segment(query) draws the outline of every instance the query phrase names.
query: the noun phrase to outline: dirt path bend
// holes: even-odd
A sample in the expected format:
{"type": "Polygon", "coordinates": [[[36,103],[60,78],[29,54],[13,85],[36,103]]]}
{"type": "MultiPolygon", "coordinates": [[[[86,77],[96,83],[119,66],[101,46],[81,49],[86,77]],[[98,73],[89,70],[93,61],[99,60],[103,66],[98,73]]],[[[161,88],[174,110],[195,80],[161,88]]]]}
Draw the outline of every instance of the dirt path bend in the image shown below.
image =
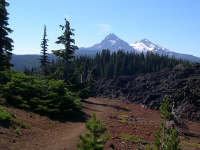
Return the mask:
{"type": "MultiPolygon", "coordinates": [[[[119,100],[113,100],[101,98],[91,98],[83,102],[83,112],[88,116],[95,112],[98,120],[99,118],[108,128],[108,133],[112,136],[106,145],[105,150],[128,150],[145,149],[145,145],[141,145],[141,141],[140,143],[125,140],[123,137],[131,137],[131,139],[142,140],[144,144],[151,144],[154,139],[154,134],[160,124],[160,115],[158,111],[152,110],[147,109],[141,105],[131,104],[127,102],[123,102],[119,100]]],[[[30,125],[33,128],[30,130],[24,130],[20,129],[20,133],[16,134],[18,133],[14,130],[6,129],[0,127],[0,150],[77,150],[76,146],[78,141],[79,135],[85,133],[85,124],[86,120],[80,120],[80,118],[74,119],[74,121],[63,123],[56,121],[49,120],[48,118],[37,115],[32,113],[28,113],[18,109],[9,108],[8,110],[15,114],[19,120],[23,121],[30,125]]],[[[189,128],[188,131],[197,137],[182,137],[182,139],[185,143],[183,150],[200,150],[200,123],[187,122],[189,128]]]]}
{"type": "MultiPolygon", "coordinates": [[[[2,131],[2,134],[0,134],[0,150],[57,150],[77,150],[76,147],[79,135],[85,133],[85,121],[78,121],[62,123],[57,121],[52,121],[45,117],[40,116],[32,113],[28,113],[20,110],[11,108],[10,111],[18,116],[19,119],[25,122],[31,126],[32,130],[20,130],[20,134],[18,136],[13,130],[12,132],[8,130],[4,129],[0,127],[0,131],[2,131]]],[[[100,99],[95,99],[91,98],[83,102],[83,111],[86,115],[90,115],[95,112],[98,119],[105,119],[107,113],[111,111],[117,109],[108,104],[112,102],[107,102],[100,99]]]]}

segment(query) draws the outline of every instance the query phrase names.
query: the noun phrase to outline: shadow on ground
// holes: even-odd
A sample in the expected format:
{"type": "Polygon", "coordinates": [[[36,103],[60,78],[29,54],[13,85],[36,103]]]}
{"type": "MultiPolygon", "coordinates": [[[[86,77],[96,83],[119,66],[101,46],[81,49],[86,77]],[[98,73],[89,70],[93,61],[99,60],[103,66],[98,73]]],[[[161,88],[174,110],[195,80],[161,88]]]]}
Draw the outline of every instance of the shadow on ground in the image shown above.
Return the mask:
{"type": "Polygon", "coordinates": [[[82,102],[89,104],[102,106],[106,107],[110,107],[118,110],[129,111],[127,108],[122,107],[108,104],[104,104],[92,102],[86,100],[82,100],[82,102]]]}
{"type": "Polygon", "coordinates": [[[73,112],[73,113],[66,116],[56,117],[49,117],[53,120],[57,120],[61,122],[69,122],[67,121],[72,122],[87,122],[87,121],[90,116],[90,115],[87,114],[81,111],[79,112],[73,112]]]}
{"type": "Polygon", "coordinates": [[[102,111],[95,109],[90,108],[85,106],[82,106],[82,108],[87,109],[91,111],[98,112],[102,112],[102,111]]]}

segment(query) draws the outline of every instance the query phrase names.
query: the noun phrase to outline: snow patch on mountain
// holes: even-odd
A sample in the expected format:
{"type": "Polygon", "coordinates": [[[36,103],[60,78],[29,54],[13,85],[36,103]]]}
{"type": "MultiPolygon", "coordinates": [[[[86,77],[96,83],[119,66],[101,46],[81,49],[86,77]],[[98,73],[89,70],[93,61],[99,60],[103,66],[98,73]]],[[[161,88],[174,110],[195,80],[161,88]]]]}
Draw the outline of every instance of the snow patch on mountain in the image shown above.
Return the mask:
{"type": "Polygon", "coordinates": [[[136,42],[138,43],[130,44],[130,46],[131,46],[135,49],[139,51],[150,51],[154,50],[154,47],[149,47],[144,44],[144,43],[136,42]]]}
{"type": "Polygon", "coordinates": [[[115,40],[109,40],[112,45],[116,44],[118,42],[115,40]]]}
{"type": "Polygon", "coordinates": [[[161,51],[160,50],[164,51],[168,51],[169,50],[165,48],[155,44],[150,41],[146,39],[144,39],[139,42],[137,42],[129,45],[132,47],[136,50],[140,52],[155,51],[159,51],[157,50],[161,51]]]}

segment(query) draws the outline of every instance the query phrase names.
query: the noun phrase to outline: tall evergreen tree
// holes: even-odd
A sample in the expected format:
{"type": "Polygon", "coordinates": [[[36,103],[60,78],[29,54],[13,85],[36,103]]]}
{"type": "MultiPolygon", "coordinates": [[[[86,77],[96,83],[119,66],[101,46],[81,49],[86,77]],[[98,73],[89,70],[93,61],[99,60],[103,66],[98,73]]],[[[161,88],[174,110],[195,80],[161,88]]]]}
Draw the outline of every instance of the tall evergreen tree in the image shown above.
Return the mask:
{"type": "Polygon", "coordinates": [[[62,64],[63,65],[59,67],[57,71],[57,74],[64,74],[60,77],[63,78],[65,79],[63,80],[68,80],[70,79],[73,72],[72,61],[74,57],[75,50],[79,49],[78,48],[75,44],[75,40],[72,38],[74,35],[74,29],[71,28],[70,23],[66,18],[65,20],[65,25],[60,25],[61,29],[64,31],[62,35],[59,38],[58,36],[58,41],[56,41],[57,44],[61,44],[64,45],[64,49],[53,51],[54,54],[59,57],[60,60],[62,64]]]}
{"type": "Polygon", "coordinates": [[[47,52],[48,48],[47,50],[48,44],[47,45],[48,40],[47,37],[46,24],[44,27],[44,31],[43,38],[41,44],[41,49],[42,47],[41,54],[42,54],[41,57],[40,61],[41,63],[41,68],[45,76],[46,75],[48,74],[48,63],[49,65],[48,57],[48,53],[47,52]]]}
{"type": "Polygon", "coordinates": [[[12,54],[13,44],[12,46],[13,41],[12,39],[8,37],[9,33],[12,33],[12,30],[8,27],[9,23],[8,22],[9,18],[8,17],[9,13],[7,11],[6,7],[10,6],[9,5],[9,3],[4,0],[0,0],[0,71],[7,69],[9,69],[12,65],[10,64],[10,60],[12,56],[12,54]]]}
{"type": "Polygon", "coordinates": [[[78,48],[75,44],[75,40],[71,37],[74,36],[74,29],[71,28],[70,23],[66,18],[65,20],[65,25],[60,25],[61,29],[65,32],[59,37],[58,36],[58,41],[56,41],[56,44],[62,44],[64,45],[64,49],[55,51],[53,51],[55,55],[61,58],[64,62],[65,63],[69,63],[72,59],[74,57],[74,53],[78,48]]]}

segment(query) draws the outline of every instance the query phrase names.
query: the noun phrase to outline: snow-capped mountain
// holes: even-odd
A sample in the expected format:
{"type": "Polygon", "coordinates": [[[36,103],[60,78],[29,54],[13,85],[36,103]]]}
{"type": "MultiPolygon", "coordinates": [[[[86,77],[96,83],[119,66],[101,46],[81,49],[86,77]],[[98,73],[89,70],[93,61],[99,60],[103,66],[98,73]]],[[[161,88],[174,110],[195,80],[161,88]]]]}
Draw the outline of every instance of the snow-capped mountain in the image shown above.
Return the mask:
{"type": "Polygon", "coordinates": [[[84,55],[93,56],[98,52],[99,52],[104,49],[108,49],[111,51],[125,50],[124,51],[139,53],[144,52],[142,53],[151,52],[156,53],[160,55],[167,55],[170,57],[174,57],[180,59],[186,59],[195,62],[200,62],[200,58],[198,57],[186,54],[177,53],[169,50],[170,49],[165,48],[154,43],[147,39],[144,39],[138,42],[136,42],[133,44],[129,44],[115,35],[116,34],[108,34],[110,35],[106,36],[104,40],[99,43],[87,48],[79,48],[79,50],[75,53],[78,55],[84,55]]]}
{"type": "Polygon", "coordinates": [[[133,43],[135,44],[130,44],[130,46],[134,48],[136,50],[140,52],[154,51],[159,49],[160,50],[167,51],[169,50],[165,48],[160,46],[153,43],[147,39],[144,39],[139,42],[133,43]]]}
{"type": "Polygon", "coordinates": [[[185,59],[195,62],[200,62],[200,58],[198,57],[193,56],[191,55],[178,53],[171,51],[168,49],[158,45],[152,42],[147,39],[144,39],[139,42],[135,42],[134,44],[130,44],[130,46],[138,52],[140,53],[141,52],[145,53],[147,52],[151,52],[156,53],[160,55],[168,55],[170,57],[174,57],[178,59],[185,59]]]}
{"type": "Polygon", "coordinates": [[[116,51],[121,49],[122,50],[131,51],[133,50],[131,46],[126,42],[117,37],[115,34],[109,34],[109,35],[105,37],[105,38],[102,42],[91,47],[91,49],[95,49],[99,50],[106,49],[110,49],[112,51],[116,51]]]}
{"type": "Polygon", "coordinates": [[[126,42],[119,38],[114,34],[108,34],[110,35],[106,36],[104,40],[99,43],[87,48],[79,48],[78,52],[77,50],[77,55],[90,55],[88,56],[94,55],[98,52],[102,51],[104,49],[109,49],[111,51],[119,51],[117,50],[132,51],[130,52],[136,51],[129,45],[130,44],[126,42]]]}

